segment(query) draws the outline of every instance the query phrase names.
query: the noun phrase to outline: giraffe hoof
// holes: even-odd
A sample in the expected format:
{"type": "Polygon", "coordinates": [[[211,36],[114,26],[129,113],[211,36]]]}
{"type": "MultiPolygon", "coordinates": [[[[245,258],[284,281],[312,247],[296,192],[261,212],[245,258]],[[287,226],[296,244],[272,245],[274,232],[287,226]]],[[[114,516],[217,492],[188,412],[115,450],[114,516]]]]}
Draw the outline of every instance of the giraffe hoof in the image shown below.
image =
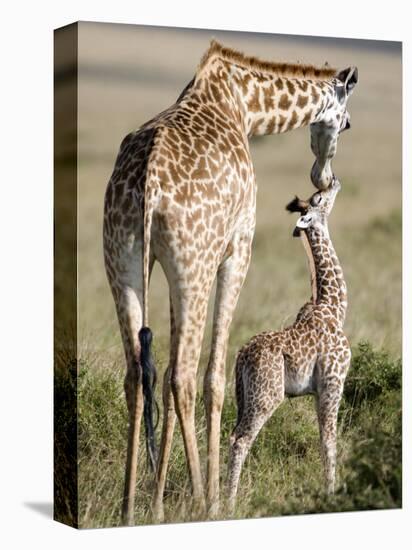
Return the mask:
{"type": "Polygon", "coordinates": [[[226,509],[227,515],[230,518],[234,516],[235,510],[235,500],[233,499],[229,499],[231,500],[228,500],[226,509]]]}
{"type": "Polygon", "coordinates": [[[201,520],[206,519],[206,506],[204,498],[194,498],[193,501],[192,505],[191,516],[193,520],[201,520]]]}
{"type": "Polygon", "coordinates": [[[219,501],[214,501],[208,505],[208,511],[207,509],[208,518],[211,519],[217,519],[219,512],[219,501]]]}
{"type": "Polygon", "coordinates": [[[132,516],[128,516],[122,515],[120,525],[123,527],[129,527],[134,526],[134,519],[132,516]]]}
{"type": "Polygon", "coordinates": [[[152,519],[154,524],[159,524],[164,522],[164,514],[163,510],[155,513],[153,513],[152,519]]]}
{"type": "Polygon", "coordinates": [[[164,521],[164,511],[163,504],[155,504],[152,509],[152,517],[153,523],[157,524],[165,522],[164,521]]]}

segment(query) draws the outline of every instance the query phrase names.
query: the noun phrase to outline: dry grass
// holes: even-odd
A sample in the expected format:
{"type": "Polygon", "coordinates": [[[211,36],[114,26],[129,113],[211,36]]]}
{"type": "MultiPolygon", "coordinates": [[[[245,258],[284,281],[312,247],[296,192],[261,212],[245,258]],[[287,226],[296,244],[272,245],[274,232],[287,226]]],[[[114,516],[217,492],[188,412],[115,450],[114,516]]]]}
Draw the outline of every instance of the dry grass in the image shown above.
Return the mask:
{"type": "MultiPolygon", "coordinates": [[[[319,449],[319,440],[315,410],[310,396],[284,402],[259,435],[244,465],[235,515],[229,516],[223,497],[218,519],[255,517],[335,511],[393,508],[401,507],[401,362],[392,360],[386,353],[373,351],[369,344],[364,343],[354,349],[354,359],[340,410],[337,495],[327,498],[323,491],[323,480],[319,449]]],[[[121,388],[123,373],[117,366],[98,371],[93,360],[86,362],[82,359],[79,380],[79,519],[81,527],[119,526],[122,491],[126,428],[127,421],[121,388]]],[[[195,520],[191,515],[190,491],[181,436],[177,433],[172,451],[165,497],[165,522],[175,522],[195,520]]],[[[138,503],[136,507],[136,524],[152,523],[150,505],[153,483],[142,450],[138,483],[138,503]]],[[[236,412],[233,398],[230,394],[226,401],[222,421],[222,490],[224,486],[227,467],[229,434],[234,425],[236,412]]],[[[202,399],[198,397],[196,417],[197,433],[201,455],[205,457],[206,441],[202,399]]],[[[143,438],[140,449],[144,449],[143,438]]]]}
{"type": "MultiPolygon", "coordinates": [[[[79,135],[79,346],[81,355],[79,408],[80,428],[79,484],[80,522],[83,527],[117,525],[121,497],[126,428],[126,415],[122,384],[124,365],[115,312],[103,269],[101,229],[103,197],[120,141],[124,135],[173,102],[192,75],[211,38],[213,33],[82,24],[80,28],[79,135]]],[[[349,41],[322,41],[214,32],[214,36],[223,43],[262,58],[323,65],[325,61],[339,68],[357,64],[360,81],[350,103],[352,129],[342,136],[334,167],[343,185],[330,221],[331,234],[345,272],[349,293],[349,307],[346,330],[352,344],[366,339],[376,348],[386,348],[394,358],[401,355],[401,61],[398,49],[349,41]]],[[[291,237],[294,217],[286,214],[283,206],[297,193],[304,197],[310,195],[309,169],[313,161],[307,129],[283,135],[257,139],[251,144],[258,182],[257,226],[252,261],[232,326],[228,355],[228,397],[225,405],[222,444],[222,473],[224,477],[228,434],[233,424],[235,412],[233,400],[232,371],[235,352],[252,334],[265,329],[277,329],[292,321],[296,312],[309,295],[309,279],[301,243],[291,237]]],[[[321,483],[316,424],[309,397],[284,404],[262,433],[248,461],[243,477],[237,518],[311,510],[321,483]],[[300,498],[301,509],[295,507],[300,498]]],[[[150,291],[150,316],[154,334],[158,370],[162,372],[167,361],[169,328],[166,281],[156,265],[150,291]]],[[[166,506],[168,521],[186,521],[189,490],[180,433],[176,435],[166,506]]],[[[151,486],[142,466],[136,519],[143,523],[150,521],[148,506],[151,486]]],[[[340,455],[343,462],[351,459],[356,429],[341,436],[340,455]]],[[[202,457],[205,449],[203,410],[199,396],[198,427],[202,457]]],[[[199,372],[204,370],[210,338],[210,314],[199,372]]],[[[385,414],[383,403],[365,413],[364,423],[375,414],[385,414]]],[[[340,473],[342,480],[349,470],[344,466],[340,473]]]]}

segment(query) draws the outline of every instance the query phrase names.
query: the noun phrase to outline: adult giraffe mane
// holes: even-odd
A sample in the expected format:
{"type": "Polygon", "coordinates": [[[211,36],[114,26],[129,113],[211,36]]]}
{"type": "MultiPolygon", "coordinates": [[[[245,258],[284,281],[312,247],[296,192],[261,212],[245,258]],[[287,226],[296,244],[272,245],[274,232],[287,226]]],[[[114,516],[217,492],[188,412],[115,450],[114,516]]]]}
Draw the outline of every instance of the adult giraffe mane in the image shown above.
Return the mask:
{"type": "Polygon", "coordinates": [[[293,77],[298,78],[310,78],[316,80],[328,79],[336,76],[337,70],[327,65],[320,67],[316,67],[312,65],[298,63],[274,62],[262,60],[254,56],[248,56],[237,50],[224,46],[215,40],[212,40],[208,49],[203,56],[197,70],[197,75],[205,67],[212,58],[219,57],[224,60],[232,62],[244,68],[271,73],[276,75],[293,77]]]}

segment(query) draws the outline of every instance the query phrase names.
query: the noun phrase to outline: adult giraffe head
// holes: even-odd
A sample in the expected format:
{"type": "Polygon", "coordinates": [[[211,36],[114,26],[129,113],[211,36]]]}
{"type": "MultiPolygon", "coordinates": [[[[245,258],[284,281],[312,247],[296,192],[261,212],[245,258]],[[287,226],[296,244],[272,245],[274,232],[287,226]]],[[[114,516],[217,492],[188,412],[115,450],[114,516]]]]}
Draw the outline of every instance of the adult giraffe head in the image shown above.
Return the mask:
{"type": "Polygon", "coordinates": [[[311,179],[313,184],[320,190],[325,189],[331,184],[333,177],[331,162],[336,153],[338,137],[345,130],[350,129],[350,117],[347,108],[347,102],[358,80],[358,71],[356,67],[350,67],[339,72],[332,81],[333,91],[328,102],[319,113],[316,121],[310,124],[311,140],[311,148],[316,158],[311,170],[311,179]]]}

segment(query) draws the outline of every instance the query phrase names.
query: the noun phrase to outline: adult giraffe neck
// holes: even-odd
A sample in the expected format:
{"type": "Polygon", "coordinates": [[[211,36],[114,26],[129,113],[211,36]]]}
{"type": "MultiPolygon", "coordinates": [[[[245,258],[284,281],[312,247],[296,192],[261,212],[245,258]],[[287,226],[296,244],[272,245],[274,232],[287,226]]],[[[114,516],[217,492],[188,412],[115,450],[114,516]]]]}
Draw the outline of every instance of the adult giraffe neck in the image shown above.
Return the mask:
{"type": "Polygon", "coordinates": [[[242,103],[248,136],[276,134],[306,126],[316,121],[329,102],[333,92],[333,86],[326,81],[316,80],[308,78],[263,73],[237,68],[233,74],[233,79],[240,91],[239,98],[242,103]]]}
{"type": "Polygon", "coordinates": [[[209,100],[218,104],[227,103],[232,110],[238,110],[241,114],[245,133],[249,136],[281,133],[317,122],[323,112],[333,99],[334,89],[332,76],[327,76],[335,71],[328,69],[303,69],[299,72],[293,64],[288,74],[288,64],[281,65],[277,73],[271,64],[256,64],[256,68],[243,66],[230,59],[215,57],[202,67],[196,77],[196,87],[201,87],[209,100]],[[320,77],[315,76],[319,71],[320,77]],[[307,72],[310,76],[303,76],[307,72]]]}

